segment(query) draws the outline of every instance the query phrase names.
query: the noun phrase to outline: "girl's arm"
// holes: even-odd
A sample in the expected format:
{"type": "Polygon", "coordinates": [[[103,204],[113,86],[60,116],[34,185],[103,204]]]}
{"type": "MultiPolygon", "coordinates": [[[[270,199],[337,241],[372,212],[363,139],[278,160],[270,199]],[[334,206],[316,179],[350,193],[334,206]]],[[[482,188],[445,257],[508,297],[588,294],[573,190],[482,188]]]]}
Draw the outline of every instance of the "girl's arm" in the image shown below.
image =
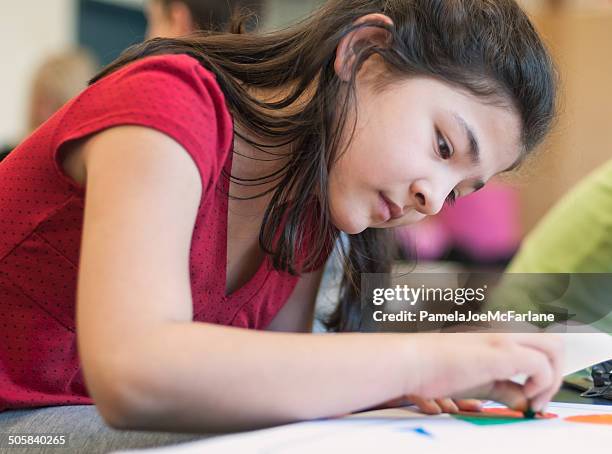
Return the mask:
{"type": "MultiPolygon", "coordinates": [[[[86,383],[103,416],[112,424],[125,427],[189,430],[198,430],[273,424],[316,415],[348,411],[401,394],[403,390],[402,373],[382,374],[393,368],[398,356],[407,354],[405,340],[380,338],[334,339],[304,335],[258,332],[193,322],[188,263],[191,237],[201,193],[200,177],[188,154],[170,138],[154,130],[135,126],[120,126],[97,134],[82,144],[81,152],[86,169],[86,203],[78,288],[77,317],[78,342],[86,383]],[[348,399],[345,383],[346,377],[353,377],[352,397],[348,399]],[[369,371],[363,366],[369,358],[375,361],[369,371]],[[384,346],[389,353],[380,354],[384,346]]],[[[302,297],[310,292],[297,289],[302,297]]]]}
{"type": "Polygon", "coordinates": [[[532,377],[524,393],[543,405],[558,387],[558,345],[548,338],[453,335],[351,334],[321,335],[256,331],[193,322],[189,274],[189,253],[193,227],[200,200],[201,184],[196,166],[182,146],[158,131],[136,126],[119,126],[96,134],[79,146],[85,164],[87,190],[77,297],[77,325],[78,347],[87,388],[105,420],[113,427],[128,429],[189,431],[199,432],[244,429],[353,412],[411,393],[428,398],[449,396],[469,388],[473,397],[489,397],[504,401],[522,394],[517,390],[511,395],[496,386],[520,371],[532,377]]]}

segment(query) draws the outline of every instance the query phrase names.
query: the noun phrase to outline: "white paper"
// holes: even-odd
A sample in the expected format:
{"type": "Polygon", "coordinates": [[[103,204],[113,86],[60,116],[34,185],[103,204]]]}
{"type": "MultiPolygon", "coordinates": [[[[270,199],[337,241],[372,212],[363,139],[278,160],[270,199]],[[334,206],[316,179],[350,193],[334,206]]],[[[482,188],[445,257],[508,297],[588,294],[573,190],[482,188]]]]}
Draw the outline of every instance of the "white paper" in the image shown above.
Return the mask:
{"type": "Polygon", "coordinates": [[[560,417],[548,420],[527,420],[518,423],[489,426],[480,426],[456,419],[448,415],[428,416],[414,412],[409,409],[394,409],[378,410],[340,419],[299,423],[241,434],[221,436],[213,439],[185,443],[173,446],[142,450],[118,451],[114,454],[123,454],[143,452],[154,454],[239,453],[294,454],[319,453],[390,453],[425,452],[429,454],[488,452],[517,454],[517,450],[536,452],[572,453],[606,449],[612,441],[612,426],[569,422],[562,419],[569,415],[612,413],[612,406],[553,403],[546,409],[560,417]],[[399,417],[402,410],[408,417],[404,419],[399,417]]]}
{"type": "Polygon", "coordinates": [[[564,375],[570,374],[591,366],[605,361],[612,360],[612,336],[606,333],[565,333],[558,335],[563,337],[566,354],[565,352],[565,356],[564,375]]]}

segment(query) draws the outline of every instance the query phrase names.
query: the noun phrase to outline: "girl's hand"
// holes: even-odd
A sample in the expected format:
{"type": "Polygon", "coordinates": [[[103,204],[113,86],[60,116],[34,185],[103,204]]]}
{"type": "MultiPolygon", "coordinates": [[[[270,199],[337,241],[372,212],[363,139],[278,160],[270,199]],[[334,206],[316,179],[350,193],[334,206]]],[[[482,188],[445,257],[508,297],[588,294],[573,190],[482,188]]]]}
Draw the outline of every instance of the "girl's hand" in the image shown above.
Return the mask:
{"type": "Polygon", "coordinates": [[[456,413],[460,411],[480,411],[482,407],[482,401],[475,399],[453,399],[449,398],[431,399],[424,399],[417,396],[407,396],[407,399],[419,408],[421,412],[432,415],[443,413],[456,413]]]}
{"type": "MultiPolygon", "coordinates": [[[[562,343],[559,337],[553,334],[531,333],[484,334],[486,333],[450,334],[418,334],[420,361],[406,373],[418,374],[420,384],[416,391],[412,390],[412,394],[417,396],[417,404],[425,412],[448,409],[453,410],[457,405],[444,397],[450,396],[454,399],[474,398],[479,399],[488,399],[503,403],[514,409],[523,411],[530,407],[535,411],[541,411],[559,389],[562,381],[562,343]],[[520,374],[527,375],[527,380],[523,386],[510,380],[520,374]]],[[[466,406],[471,406],[474,402],[469,402],[466,406]]]]}
{"type": "Polygon", "coordinates": [[[434,415],[442,413],[456,413],[460,411],[480,411],[482,406],[482,401],[475,399],[453,399],[449,398],[429,399],[425,399],[415,395],[406,395],[408,396],[393,399],[375,408],[377,409],[392,408],[412,405],[416,405],[420,411],[426,414],[434,415]]]}

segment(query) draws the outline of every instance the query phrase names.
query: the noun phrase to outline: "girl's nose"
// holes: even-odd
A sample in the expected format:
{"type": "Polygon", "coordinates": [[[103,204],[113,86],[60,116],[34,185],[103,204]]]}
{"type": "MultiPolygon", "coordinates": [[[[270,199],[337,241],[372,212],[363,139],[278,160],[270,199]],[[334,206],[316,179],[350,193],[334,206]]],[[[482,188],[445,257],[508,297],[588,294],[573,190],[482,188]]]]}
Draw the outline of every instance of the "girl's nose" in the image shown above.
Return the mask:
{"type": "Polygon", "coordinates": [[[429,216],[437,214],[442,208],[447,196],[441,191],[434,191],[426,181],[422,180],[416,180],[411,186],[411,197],[414,203],[414,208],[421,213],[429,216]]]}

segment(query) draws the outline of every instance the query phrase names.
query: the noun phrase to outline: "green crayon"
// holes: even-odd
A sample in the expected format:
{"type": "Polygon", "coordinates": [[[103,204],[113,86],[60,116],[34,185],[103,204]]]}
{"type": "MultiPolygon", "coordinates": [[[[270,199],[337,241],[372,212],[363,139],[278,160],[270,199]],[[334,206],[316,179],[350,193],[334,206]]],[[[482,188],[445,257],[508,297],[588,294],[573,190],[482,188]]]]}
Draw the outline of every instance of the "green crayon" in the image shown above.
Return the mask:
{"type": "Polygon", "coordinates": [[[534,419],[536,416],[536,414],[531,407],[527,407],[529,408],[527,410],[523,412],[524,418],[529,419],[534,419]]]}

